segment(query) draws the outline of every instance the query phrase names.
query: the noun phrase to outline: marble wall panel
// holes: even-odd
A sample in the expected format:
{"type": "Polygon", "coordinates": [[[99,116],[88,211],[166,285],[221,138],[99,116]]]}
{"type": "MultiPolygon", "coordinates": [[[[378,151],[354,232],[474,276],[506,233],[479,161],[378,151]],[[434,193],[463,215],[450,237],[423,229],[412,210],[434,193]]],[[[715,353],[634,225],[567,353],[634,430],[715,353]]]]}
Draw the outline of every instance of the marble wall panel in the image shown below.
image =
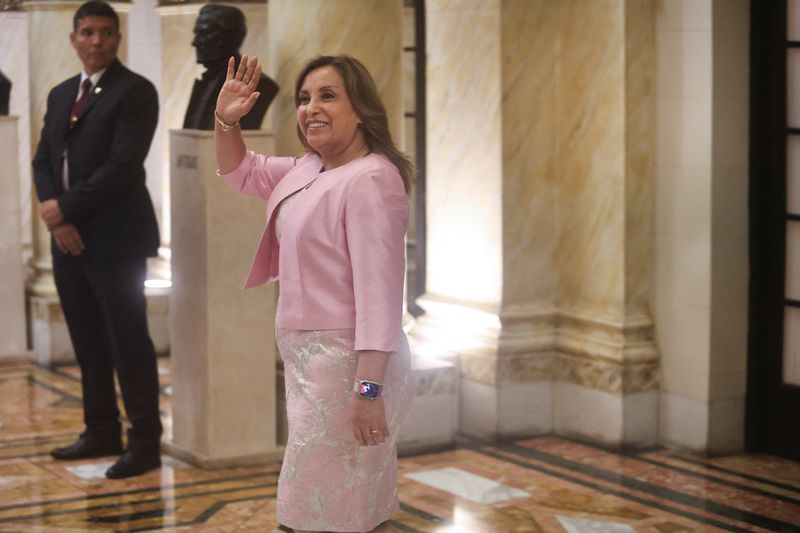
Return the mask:
{"type": "Polygon", "coordinates": [[[651,329],[648,341],[652,341],[652,324],[650,306],[653,284],[654,247],[653,243],[654,221],[654,190],[655,102],[655,22],[652,0],[626,0],[625,5],[625,195],[625,315],[650,322],[651,329]]]}
{"type": "Polygon", "coordinates": [[[31,193],[31,147],[30,142],[31,134],[29,88],[29,62],[21,59],[29,57],[28,24],[29,14],[22,12],[10,12],[0,12],[0,70],[12,83],[9,114],[21,118],[17,122],[17,138],[19,142],[19,148],[17,152],[19,220],[20,237],[25,260],[31,252],[32,224],[31,193]]]}
{"type": "Polygon", "coordinates": [[[271,123],[276,134],[276,149],[279,154],[302,154],[303,148],[296,136],[296,115],[294,101],[294,88],[297,74],[308,60],[318,55],[352,55],[363,63],[373,76],[387,110],[391,133],[398,146],[402,144],[403,121],[402,80],[402,36],[403,0],[270,0],[268,7],[269,12],[268,37],[270,59],[267,72],[282,87],[273,104],[271,123]]]}
{"type": "Polygon", "coordinates": [[[561,17],[563,49],[560,58],[560,72],[557,103],[558,114],[557,145],[559,164],[559,243],[556,257],[559,273],[559,303],[567,309],[578,309],[587,314],[619,320],[624,317],[625,263],[625,82],[625,2],[621,0],[599,0],[595,2],[567,2],[562,5],[561,17]]]}
{"type": "Polygon", "coordinates": [[[653,285],[653,188],[652,154],[654,145],[654,14],[651,0],[612,0],[596,2],[559,2],[559,48],[556,99],[555,97],[558,189],[558,234],[555,261],[558,274],[559,346],[568,353],[636,361],[656,359],[649,302],[653,285]]]}
{"type": "Polygon", "coordinates": [[[500,36],[501,12],[499,0],[436,0],[425,3],[427,40],[427,213],[427,291],[475,302],[498,303],[502,295],[502,134],[501,40],[500,36]]]}
{"type": "Polygon", "coordinates": [[[560,46],[559,3],[545,0],[513,0],[503,2],[501,24],[502,46],[502,124],[503,222],[502,227],[503,241],[503,306],[535,303],[552,305],[556,300],[557,278],[554,256],[558,231],[557,209],[558,189],[556,138],[557,116],[556,111],[558,60],[560,46]]]}

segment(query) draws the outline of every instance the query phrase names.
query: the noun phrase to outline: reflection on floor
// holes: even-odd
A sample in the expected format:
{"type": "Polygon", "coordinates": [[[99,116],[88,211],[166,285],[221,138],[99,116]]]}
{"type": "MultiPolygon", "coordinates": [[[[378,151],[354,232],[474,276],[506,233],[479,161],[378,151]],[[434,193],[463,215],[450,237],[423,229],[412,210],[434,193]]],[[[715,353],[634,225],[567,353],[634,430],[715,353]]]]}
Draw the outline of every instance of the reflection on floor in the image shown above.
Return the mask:
{"type": "MultiPolygon", "coordinates": [[[[638,532],[667,533],[713,531],[800,531],[800,464],[772,457],[747,455],[708,459],[665,449],[636,453],[620,453],[550,436],[498,443],[462,438],[454,449],[400,459],[401,510],[392,520],[398,531],[447,533],[476,532],[638,532]]],[[[255,532],[288,531],[274,523],[278,463],[257,468],[204,471],[166,457],[161,470],[129,481],[107,481],[102,475],[112,458],[57,464],[48,455],[50,448],[70,442],[81,428],[79,371],[73,367],[50,370],[24,363],[0,365],[0,531],[126,531],[251,531],[255,532]]],[[[162,409],[169,428],[169,365],[166,359],[160,361],[163,388],[162,409]]]]}

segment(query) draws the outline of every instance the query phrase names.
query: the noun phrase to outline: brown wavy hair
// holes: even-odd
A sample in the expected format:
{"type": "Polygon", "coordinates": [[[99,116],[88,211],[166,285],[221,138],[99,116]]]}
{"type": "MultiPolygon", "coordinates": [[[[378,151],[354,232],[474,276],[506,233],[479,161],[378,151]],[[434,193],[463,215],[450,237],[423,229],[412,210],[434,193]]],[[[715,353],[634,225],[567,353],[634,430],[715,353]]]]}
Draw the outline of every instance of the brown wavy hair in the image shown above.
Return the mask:
{"type": "MultiPolygon", "coordinates": [[[[343,55],[341,56],[319,56],[309,61],[300,72],[297,78],[295,88],[295,106],[299,106],[299,94],[303,83],[307,75],[314,70],[327,66],[335,68],[342,78],[347,95],[356,114],[361,121],[361,128],[365,141],[370,152],[384,155],[397,167],[407,194],[410,190],[413,173],[413,166],[407,156],[397,149],[389,131],[387,114],[373,78],[363,64],[353,57],[343,55]]],[[[300,141],[308,151],[316,151],[309,145],[298,124],[297,131],[300,141]]]]}

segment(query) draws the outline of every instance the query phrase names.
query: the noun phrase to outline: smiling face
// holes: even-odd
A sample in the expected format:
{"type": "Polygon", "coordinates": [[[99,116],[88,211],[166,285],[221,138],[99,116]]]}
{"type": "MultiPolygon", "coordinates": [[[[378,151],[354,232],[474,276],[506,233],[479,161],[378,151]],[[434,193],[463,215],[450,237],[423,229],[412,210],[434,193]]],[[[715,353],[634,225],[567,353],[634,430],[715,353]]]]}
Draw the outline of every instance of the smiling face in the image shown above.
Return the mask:
{"type": "Polygon", "coordinates": [[[353,108],[347,94],[342,77],[333,66],[326,66],[310,71],[303,81],[298,96],[297,118],[300,130],[311,147],[320,154],[323,160],[337,158],[341,155],[352,154],[356,156],[365,149],[363,133],[359,127],[360,121],[353,108]]]}
{"type": "Polygon", "coordinates": [[[77,28],[70,35],[70,40],[78,55],[87,74],[91,75],[109,66],[116,59],[121,37],[114,19],[102,16],[89,15],[79,20],[77,28]]]}

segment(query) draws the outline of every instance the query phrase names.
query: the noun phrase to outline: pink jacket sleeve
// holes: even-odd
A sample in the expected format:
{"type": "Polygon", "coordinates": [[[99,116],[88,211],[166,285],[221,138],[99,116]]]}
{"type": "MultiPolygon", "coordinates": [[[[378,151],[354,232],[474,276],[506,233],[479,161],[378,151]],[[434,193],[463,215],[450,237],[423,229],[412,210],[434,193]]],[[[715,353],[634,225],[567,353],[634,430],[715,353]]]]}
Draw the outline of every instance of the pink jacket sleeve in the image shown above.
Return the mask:
{"type": "Polygon", "coordinates": [[[347,192],[345,210],[345,227],[353,277],[356,320],[354,350],[375,350],[394,353],[398,349],[402,322],[405,269],[405,234],[408,222],[408,202],[401,178],[396,171],[392,172],[385,168],[367,173],[355,179],[347,192]]]}
{"type": "Polygon", "coordinates": [[[297,164],[298,159],[293,157],[270,157],[251,151],[247,151],[243,159],[237,168],[226,174],[217,173],[225,182],[229,186],[236,191],[249,195],[267,199],[280,180],[297,164]]]}

